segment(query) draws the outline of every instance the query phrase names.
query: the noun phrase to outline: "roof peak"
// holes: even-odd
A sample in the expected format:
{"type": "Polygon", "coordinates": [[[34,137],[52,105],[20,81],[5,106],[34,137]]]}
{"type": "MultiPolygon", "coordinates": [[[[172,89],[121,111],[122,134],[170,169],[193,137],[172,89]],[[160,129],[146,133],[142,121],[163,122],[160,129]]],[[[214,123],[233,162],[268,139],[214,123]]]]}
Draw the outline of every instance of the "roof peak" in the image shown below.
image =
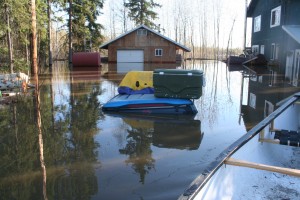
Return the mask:
{"type": "Polygon", "coordinates": [[[149,31],[173,43],[182,49],[188,52],[192,51],[191,50],[183,45],[180,44],[156,31],[150,28],[144,24],[142,24],[138,26],[131,30],[126,32],[115,38],[103,44],[98,48],[102,49],[100,48],[107,49],[108,47],[108,45],[125,36],[141,28],[144,28],[149,31]]]}

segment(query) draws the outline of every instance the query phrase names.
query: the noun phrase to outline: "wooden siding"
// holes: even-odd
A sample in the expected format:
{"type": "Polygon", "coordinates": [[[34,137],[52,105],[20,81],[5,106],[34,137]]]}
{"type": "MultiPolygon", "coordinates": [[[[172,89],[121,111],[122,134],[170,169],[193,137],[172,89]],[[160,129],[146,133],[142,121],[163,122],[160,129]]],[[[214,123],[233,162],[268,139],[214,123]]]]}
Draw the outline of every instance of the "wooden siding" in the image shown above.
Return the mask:
{"type": "Polygon", "coordinates": [[[108,62],[117,62],[117,50],[144,50],[144,62],[147,63],[176,63],[176,45],[157,35],[147,30],[147,35],[137,35],[137,31],[135,31],[119,39],[112,43],[108,47],[108,62]],[[155,49],[162,49],[163,51],[162,56],[155,56],[155,49]]]}

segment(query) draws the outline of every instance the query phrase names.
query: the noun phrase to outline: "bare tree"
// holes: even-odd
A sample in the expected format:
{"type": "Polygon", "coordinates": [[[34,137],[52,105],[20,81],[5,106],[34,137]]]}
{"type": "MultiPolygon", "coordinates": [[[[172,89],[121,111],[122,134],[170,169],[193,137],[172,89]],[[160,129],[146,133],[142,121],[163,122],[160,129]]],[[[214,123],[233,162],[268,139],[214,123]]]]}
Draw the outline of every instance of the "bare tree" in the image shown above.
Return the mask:
{"type": "Polygon", "coordinates": [[[38,74],[37,57],[37,42],[36,19],[36,13],[35,0],[31,0],[31,13],[32,31],[32,55],[31,68],[34,76],[37,76],[38,74]]]}
{"type": "Polygon", "coordinates": [[[52,47],[51,42],[52,44],[51,29],[51,0],[47,0],[47,7],[48,23],[48,46],[49,62],[49,66],[51,70],[52,62],[52,47]]]}
{"type": "Polygon", "coordinates": [[[38,133],[38,139],[40,154],[40,161],[43,177],[43,195],[45,200],[47,200],[46,183],[46,169],[44,159],[43,148],[42,127],[41,119],[40,104],[39,86],[38,77],[37,56],[37,52],[36,23],[36,7],[35,0],[31,0],[31,13],[32,33],[32,59],[32,67],[34,72],[35,86],[36,112],[36,117],[38,133]]]}
{"type": "Polygon", "coordinates": [[[220,33],[220,19],[221,13],[220,4],[219,0],[215,1],[213,1],[214,25],[214,42],[213,46],[214,50],[214,59],[218,59],[219,53],[220,55],[219,49],[220,51],[220,45],[219,41],[220,33]]]}
{"type": "Polygon", "coordinates": [[[123,0],[122,7],[120,10],[121,12],[121,18],[123,30],[122,29],[123,33],[127,32],[127,22],[128,10],[126,6],[125,7],[126,0],[123,0]]]}
{"type": "Polygon", "coordinates": [[[227,46],[226,53],[226,58],[228,58],[229,46],[231,40],[232,42],[232,34],[234,26],[236,19],[234,18],[231,29],[229,34],[227,46]]]}
{"type": "Polygon", "coordinates": [[[110,21],[110,38],[112,39],[116,37],[116,7],[115,9],[116,4],[113,2],[111,0],[109,5],[110,7],[110,19],[109,17],[110,21]]]}

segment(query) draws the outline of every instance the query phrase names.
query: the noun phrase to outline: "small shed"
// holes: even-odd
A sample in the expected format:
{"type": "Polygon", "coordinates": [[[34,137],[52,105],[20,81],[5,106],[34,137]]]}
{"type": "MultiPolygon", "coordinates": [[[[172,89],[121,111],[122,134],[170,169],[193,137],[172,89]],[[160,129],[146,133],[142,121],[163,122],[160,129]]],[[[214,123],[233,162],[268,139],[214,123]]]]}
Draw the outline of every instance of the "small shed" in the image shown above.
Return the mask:
{"type": "Polygon", "coordinates": [[[100,49],[108,49],[108,62],[111,63],[176,63],[176,55],[178,59],[178,54],[186,52],[190,52],[190,49],[153,30],[143,24],[137,27],[100,46],[100,49]]]}

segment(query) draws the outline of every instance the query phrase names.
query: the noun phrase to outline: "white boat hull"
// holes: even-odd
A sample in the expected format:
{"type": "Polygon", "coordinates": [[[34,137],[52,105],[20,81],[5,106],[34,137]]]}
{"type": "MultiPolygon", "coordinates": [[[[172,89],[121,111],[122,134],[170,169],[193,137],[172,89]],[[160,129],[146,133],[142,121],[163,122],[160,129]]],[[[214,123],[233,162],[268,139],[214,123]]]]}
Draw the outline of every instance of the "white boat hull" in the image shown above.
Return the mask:
{"type": "Polygon", "coordinates": [[[292,131],[300,135],[299,131],[300,123],[300,92],[288,100],[269,116],[243,136],[222,153],[219,156],[204,173],[197,177],[190,186],[178,199],[194,199],[198,200],[207,199],[211,200],[242,199],[300,199],[300,150],[299,146],[280,145],[280,143],[292,144],[295,145],[300,137],[296,138],[296,142],[287,140],[281,141],[274,139],[275,132],[279,130],[285,130],[292,131]]]}

